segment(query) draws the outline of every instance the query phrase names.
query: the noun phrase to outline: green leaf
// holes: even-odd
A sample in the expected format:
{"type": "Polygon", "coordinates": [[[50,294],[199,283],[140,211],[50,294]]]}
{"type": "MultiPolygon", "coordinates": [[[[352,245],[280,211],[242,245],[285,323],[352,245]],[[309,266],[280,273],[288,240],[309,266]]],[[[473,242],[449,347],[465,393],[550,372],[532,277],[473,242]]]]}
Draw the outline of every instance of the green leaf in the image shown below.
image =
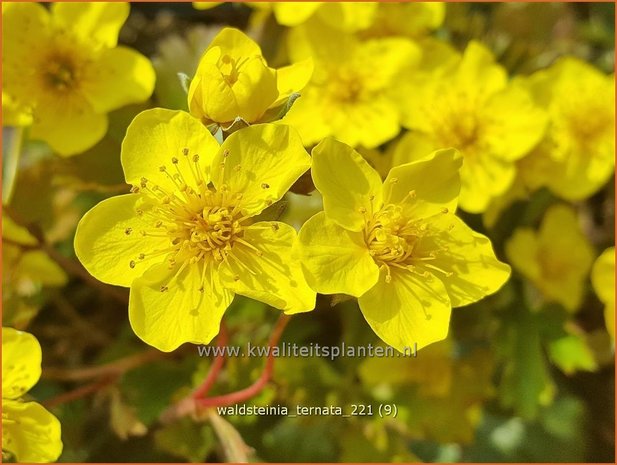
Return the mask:
{"type": "Polygon", "coordinates": [[[569,375],[579,371],[595,371],[598,365],[594,359],[593,353],[587,344],[586,340],[582,337],[577,335],[571,334],[552,341],[548,343],[549,356],[552,362],[560,368],[564,373],[569,375]]]}
{"type": "Polygon", "coordinates": [[[157,448],[173,456],[179,457],[194,463],[205,462],[207,457],[215,449],[216,441],[211,426],[197,423],[190,419],[185,417],[176,422],[167,425],[155,432],[154,437],[154,442],[157,448]]]}

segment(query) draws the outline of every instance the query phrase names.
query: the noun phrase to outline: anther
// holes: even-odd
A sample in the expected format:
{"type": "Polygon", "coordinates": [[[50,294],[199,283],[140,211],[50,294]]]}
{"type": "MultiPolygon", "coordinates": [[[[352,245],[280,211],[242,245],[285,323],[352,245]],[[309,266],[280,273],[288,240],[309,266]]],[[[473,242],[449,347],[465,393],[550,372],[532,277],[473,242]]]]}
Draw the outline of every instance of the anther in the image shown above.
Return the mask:
{"type": "Polygon", "coordinates": [[[269,184],[265,183],[262,183],[261,186],[262,189],[268,189],[270,187],[269,184]]]}
{"type": "Polygon", "coordinates": [[[441,209],[441,213],[445,214],[449,213],[449,209],[444,207],[444,208],[441,209]]]}
{"type": "Polygon", "coordinates": [[[188,156],[189,154],[189,149],[187,148],[183,148],[182,152],[184,156],[188,156]]]}
{"type": "Polygon", "coordinates": [[[129,263],[130,268],[135,268],[136,264],[135,261],[131,260],[129,263]]]}
{"type": "Polygon", "coordinates": [[[178,164],[179,162],[178,158],[174,157],[173,156],[171,160],[174,165],[178,164]]]}
{"type": "Polygon", "coordinates": [[[160,228],[163,224],[164,223],[160,220],[159,220],[155,223],[155,227],[158,228],[160,228]]]}
{"type": "Polygon", "coordinates": [[[274,232],[275,230],[275,232],[279,230],[279,225],[275,223],[272,223],[271,225],[274,232]]]}
{"type": "Polygon", "coordinates": [[[163,292],[161,293],[168,291],[168,287],[163,285],[163,286],[160,287],[160,292],[163,292]]]}
{"type": "Polygon", "coordinates": [[[240,280],[240,276],[239,275],[235,275],[234,277],[234,281],[238,281],[240,280]]]}
{"type": "Polygon", "coordinates": [[[137,186],[132,186],[130,190],[131,193],[136,193],[140,191],[140,188],[137,186]]]}
{"type": "Polygon", "coordinates": [[[194,154],[192,159],[194,163],[195,162],[198,162],[200,158],[201,157],[197,154],[194,154]]]}
{"type": "Polygon", "coordinates": [[[125,229],[125,233],[127,236],[131,234],[132,230],[133,229],[129,227],[125,229]]]}
{"type": "Polygon", "coordinates": [[[144,253],[140,253],[138,257],[139,260],[143,260],[145,259],[145,255],[144,253]]]}
{"type": "Polygon", "coordinates": [[[363,214],[367,212],[366,208],[364,207],[360,207],[359,210],[359,212],[363,214]]]}
{"type": "Polygon", "coordinates": [[[394,184],[397,183],[398,183],[398,178],[393,178],[389,181],[394,184]]]}
{"type": "Polygon", "coordinates": [[[165,172],[166,171],[166,167],[163,165],[159,167],[159,171],[161,172],[165,172]]]}

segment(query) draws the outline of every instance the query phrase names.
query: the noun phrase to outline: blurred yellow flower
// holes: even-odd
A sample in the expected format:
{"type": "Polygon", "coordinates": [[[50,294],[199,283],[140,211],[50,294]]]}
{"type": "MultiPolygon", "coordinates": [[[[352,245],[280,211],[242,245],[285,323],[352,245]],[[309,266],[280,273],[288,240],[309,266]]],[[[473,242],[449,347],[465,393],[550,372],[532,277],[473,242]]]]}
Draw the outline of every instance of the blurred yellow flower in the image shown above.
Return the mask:
{"type": "Polygon", "coordinates": [[[18,327],[23,327],[36,313],[41,304],[40,299],[31,298],[39,292],[42,286],[62,286],[66,284],[67,277],[64,271],[42,250],[38,246],[38,241],[24,228],[17,225],[7,215],[2,216],[2,267],[3,271],[2,282],[3,322],[18,327]]]}
{"type": "MultiPolygon", "coordinates": [[[[118,33],[129,13],[129,3],[53,3],[50,11],[38,3],[2,3],[3,21],[3,96],[9,96],[8,119],[3,120],[5,125],[31,125],[30,137],[46,141],[59,155],[68,156],[83,152],[99,141],[107,133],[107,112],[131,103],[146,100],[153,91],[155,76],[152,66],[145,57],[131,49],[117,45],[118,33]]],[[[3,110],[7,107],[3,97],[3,110]]]]}
{"type": "Polygon", "coordinates": [[[540,140],[545,131],[546,115],[536,107],[527,92],[519,86],[509,85],[505,69],[498,65],[490,51],[478,42],[471,42],[460,59],[447,69],[425,81],[412,92],[405,92],[407,111],[403,118],[403,125],[413,130],[405,136],[405,151],[399,151],[400,156],[394,158],[393,165],[419,159],[426,153],[443,147],[454,147],[462,152],[464,160],[461,170],[461,182],[460,205],[464,210],[474,213],[484,212],[489,204],[490,200],[503,194],[512,184],[516,172],[515,161],[528,153],[540,140]]]}
{"type": "Polygon", "coordinates": [[[265,120],[273,120],[292,93],[300,91],[309,80],[312,72],[312,60],[308,60],[276,70],[268,66],[258,45],[241,31],[226,27],[214,39],[202,57],[195,75],[191,82],[188,97],[190,113],[201,120],[205,125],[216,123],[225,127],[230,126],[237,117],[248,123],[259,122],[269,109],[274,112],[273,117],[265,120]]]}
{"type": "Polygon", "coordinates": [[[593,265],[591,277],[593,287],[598,297],[605,305],[604,313],[607,330],[614,341],[615,333],[615,247],[608,248],[598,257],[593,265]]]}
{"type": "Polygon", "coordinates": [[[147,343],[163,351],[171,351],[184,342],[209,343],[218,332],[221,318],[236,293],[257,299],[289,313],[313,310],[316,296],[306,284],[298,264],[292,259],[291,252],[296,233],[290,225],[274,221],[261,221],[253,218],[282,197],[289,188],[310,166],[310,158],[293,129],[282,125],[255,125],[235,132],[220,146],[207,129],[187,112],[153,109],[140,113],[130,125],[122,145],[122,161],[126,182],[133,185],[132,193],[104,200],[87,213],[79,223],[75,238],[76,255],[91,274],[106,283],[130,287],[129,318],[134,332],[147,343]]]}
{"type": "Polygon", "coordinates": [[[436,29],[442,25],[445,17],[446,7],[445,3],[437,2],[385,2],[379,4],[373,21],[370,27],[361,33],[364,36],[374,37],[395,36],[404,36],[412,38],[419,38],[436,29]]]}
{"type": "Polygon", "coordinates": [[[288,43],[292,60],[297,62],[311,55],[315,62],[315,70],[311,81],[296,104],[291,109],[283,121],[298,128],[306,145],[313,144],[328,136],[332,136],[352,146],[376,147],[396,136],[400,130],[401,100],[400,91],[407,82],[420,60],[420,50],[412,41],[402,38],[371,39],[364,42],[326,26],[316,27],[301,26],[290,31],[288,43]]]}
{"type": "Polygon", "coordinates": [[[41,372],[41,346],[33,335],[10,328],[2,327],[2,451],[14,456],[15,461],[36,463],[56,461],[62,451],[60,424],[56,417],[38,403],[19,399],[38,382],[41,372]]]}
{"type": "Polygon", "coordinates": [[[571,207],[560,204],[548,208],[537,233],[530,228],[518,228],[506,244],[506,254],[513,267],[538,288],[547,300],[559,303],[570,312],[576,311],[580,305],[585,291],[585,281],[593,260],[593,250],[586,236],[581,230],[576,213],[571,207]]]}
{"type": "Polygon", "coordinates": [[[559,197],[568,200],[580,200],[588,197],[597,191],[611,178],[615,163],[615,100],[614,75],[607,76],[589,64],[572,57],[565,57],[554,63],[550,68],[536,72],[528,78],[521,78],[520,82],[530,89],[537,103],[549,113],[549,124],[546,139],[527,157],[519,162],[522,177],[531,188],[546,186],[559,197]]]}
{"type": "MultiPolygon", "coordinates": [[[[291,27],[300,25],[311,20],[311,27],[322,23],[342,31],[352,32],[367,28],[372,24],[378,7],[378,3],[372,2],[269,2],[270,6],[278,23],[282,25],[291,27]]],[[[250,2],[249,5],[262,8],[263,3],[250,2]]]]}
{"type": "Polygon", "coordinates": [[[299,247],[303,268],[309,284],[315,291],[326,294],[343,293],[357,297],[363,315],[374,331],[383,341],[401,351],[415,346],[420,348],[447,336],[451,307],[463,306],[475,302],[499,289],[509,277],[510,267],[496,259],[489,239],[473,231],[454,215],[460,187],[459,172],[462,160],[453,149],[437,151],[423,159],[393,168],[383,184],[378,174],[355,150],[329,137],[313,150],[312,174],[315,185],[323,196],[324,210],[307,221],[299,232],[299,247]]]}

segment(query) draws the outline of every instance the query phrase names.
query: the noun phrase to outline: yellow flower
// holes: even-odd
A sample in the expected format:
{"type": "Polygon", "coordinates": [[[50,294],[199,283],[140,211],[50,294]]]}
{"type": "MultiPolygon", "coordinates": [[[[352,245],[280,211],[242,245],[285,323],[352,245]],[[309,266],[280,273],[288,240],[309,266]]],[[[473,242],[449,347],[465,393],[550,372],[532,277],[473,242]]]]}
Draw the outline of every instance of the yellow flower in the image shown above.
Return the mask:
{"type": "MultiPolygon", "coordinates": [[[[310,27],[317,25],[321,22],[329,26],[343,31],[352,32],[367,28],[372,24],[378,7],[378,3],[372,2],[271,2],[269,4],[273,11],[276,21],[281,25],[293,27],[310,21],[310,27]]],[[[250,1],[249,5],[254,6],[263,4],[250,1]]]]}
{"type": "Polygon", "coordinates": [[[326,294],[344,293],[358,298],[360,308],[369,325],[383,341],[401,351],[417,343],[418,349],[447,336],[451,308],[470,304],[499,289],[509,277],[510,268],[496,259],[489,239],[473,231],[454,215],[460,186],[459,171],[462,160],[453,149],[436,151],[423,159],[393,168],[383,183],[378,175],[358,153],[346,145],[329,138],[320,143],[313,151],[312,175],[315,185],[323,196],[324,210],[305,222],[299,233],[299,251],[308,283],[315,291],[326,294]]]}
{"type": "Polygon", "coordinates": [[[593,287],[598,297],[605,305],[604,313],[607,330],[614,341],[615,333],[615,247],[610,247],[605,250],[596,260],[593,266],[591,277],[593,287]]]}
{"type": "Polygon", "coordinates": [[[12,117],[8,124],[32,124],[30,134],[32,138],[44,140],[61,155],[67,156],[82,152],[91,147],[103,137],[107,129],[107,112],[131,103],[146,100],[153,91],[155,76],[150,62],[143,56],[129,48],[117,45],[118,32],[129,14],[128,3],[53,3],[50,12],[38,3],[3,3],[3,95],[8,95],[15,106],[22,109],[21,114],[12,117]]]}
{"type": "Polygon", "coordinates": [[[326,26],[316,27],[301,27],[291,30],[289,38],[290,55],[294,62],[312,56],[316,64],[311,82],[283,120],[299,129],[305,144],[310,145],[330,135],[352,146],[376,147],[396,136],[400,130],[401,98],[399,87],[407,83],[409,73],[414,70],[420,59],[420,49],[407,39],[399,38],[374,39],[362,42],[351,36],[326,26]]]}
{"type": "Polygon", "coordinates": [[[588,197],[597,191],[610,179],[614,169],[615,145],[615,100],[614,75],[607,76],[592,66],[575,58],[567,57],[559,60],[548,69],[539,71],[528,78],[521,79],[521,83],[529,88],[538,104],[547,110],[549,117],[547,136],[534,152],[519,163],[522,177],[533,189],[545,185],[558,196],[567,200],[580,200],[588,197]]]}
{"type": "Polygon", "coordinates": [[[64,286],[68,280],[65,273],[44,251],[37,247],[38,242],[26,229],[17,225],[6,214],[2,218],[2,240],[3,244],[2,265],[4,272],[2,276],[2,284],[3,322],[18,327],[22,327],[35,316],[39,307],[43,304],[36,294],[44,286],[64,286]]]}
{"type": "Polygon", "coordinates": [[[19,399],[36,384],[41,375],[41,346],[33,335],[10,328],[2,327],[2,451],[13,455],[18,462],[51,462],[56,460],[62,451],[60,424],[57,418],[36,402],[19,399]]]}
{"type": "Polygon", "coordinates": [[[580,229],[576,213],[571,207],[562,204],[549,207],[537,233],[530,228],[518,228],[506,244],[506,254],[513,267],[534,284],[542,293],[547,300],[559,303],[570,312],[577,311],[583,297],[585,280],[593,260],[593,250],[586,237],[580,229]]]}
{"type": "Polygon", "coordinates": [[[425,153],[444,147],[454,147],[462,153],[464,160],[461,170],[461,182],[460,205],[464,210],[474,213],[484,212],[491,199],[501,195],[509,188],[515,177],[515,161],[528,153],[540,140],[544,132],[546,116],[536,107],[527,92],[519,86],[508,84],[506,71],[496,63],[490,51],[477,42],[471,42],[460,60],[436,77],[429,79],[413,93],[408,93],[408,109],[402,123],[413,131],[406,135],[406,151],[394,164],[420,159],[425,153]]]}
{"type": "Polygon", "coordinates": [[[362,32],[362,35],[374,37],[395,36],[404,36],[412,38],[419,38],[436,29],[442,25],[445,17],[445,11],[446,7],[445,3],[435,2],[394,2],[392,3],[379,3],[379,4],[373,23],[369,28],[362,32]]]}
{"type": "Polygon", "coordinates": [[[205,124],[217,123],[223,126],[230,126],[237,117],[248,123],[254,123],[262,119],[268,110],[274,112],[273,117],[265,120],[271,121],[285,104],[292,93],[300,91],[307,83],[312,72],[312,63],[310,59],[298,64],[276,70],[268,66],[258,45],[238,29],[225,28],[215,38],[202,57],[195,75],[190,85],[188,97],[190,112],[205,124]]]}
{"type": "Polygon", "coordinates": [[[218,333],[221,317],[236,293],[257,299],[290,313],[314,309],[315,295],[307,286],[297,263],[292,259],[291,250],[297,232],[285,223],[253,219],[264,209],[281,198],[292,184],[310,167],[310,158],[292,129],[282,125],[256,125],[238,131],[229,136],[221,146],[200,122],[185,112],[152,108],[139,114],[130,125],[122,145],[122,161],[126,182],[134,186],[131,194],[113,197],[99,203],[82,218],[76,231],[75,248],[77,256],[91,274],[103,282],[130,287],[129,318],[134,332],[147,343],[163,351],[171,351],[184,342],[207,343],[218,333]]]}

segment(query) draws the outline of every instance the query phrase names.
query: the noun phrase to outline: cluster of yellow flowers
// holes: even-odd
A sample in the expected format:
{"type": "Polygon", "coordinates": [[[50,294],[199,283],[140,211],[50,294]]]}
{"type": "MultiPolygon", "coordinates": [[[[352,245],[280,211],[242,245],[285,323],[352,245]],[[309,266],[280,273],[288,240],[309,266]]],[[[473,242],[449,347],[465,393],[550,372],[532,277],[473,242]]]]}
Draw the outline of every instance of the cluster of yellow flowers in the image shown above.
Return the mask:
{"type": "MultiPolygon", "coordinates": [[[[447,337],[451,308],[468,305],[496,292],[510,277],[510,267],[496,258],[490,239],[472,230],[456,214],[458,207],[469,213],[485,213],[485,221],[513,200],[543,186],[566,201],[585,199],[604,186],[614,170],[614,78],[577,59],[566,57],[531,75],[511,78],[486,46],[472,40],[462,53],[428,35],[444,21],[443,3],[364,4],[307,2],[249,4],[287,27],[289,66],[270,68],[258,44],[237,29],[223,28],[203,54],[187,91],[187,111],[157,108],[143,111],[132,120],[122,143],[121,162],[130,193],[102,200],[81,219],[74,240],[75,253],[87,270],[102,282],[130,288],[129,321],[136,335],[161,351],[172,351],[183,343],[208,344],[218,333],[223,315],[237,293],[263,302],[290,315],[315,309],[316,293],[353,295],[370,327],[385,342],[401,351],[413,346],[421,348],[447,337]],[[308,170],[323,201],[323,210],[306,221],[298,232],[286,222],[270,220],[264,212],[281,199],[308,170]],[[385,156],[374,150],[388,143],[385,156]]],[[[6,125],[30,127],[29,137],[45,141],[60,156],[78,155],[102,139],[107,130],[107,112],[149,98],[154,88],[155,72],[147,58],[117,43],[119,31],[130,10],[126,3],[54,3],[49,10],[36,3],[3,3],[3,112],[6,125]]],[[[581,231],[576,211],[563,203],[549,208],[537,233],[532,228],[515,230],[506,247],[508,261],[546,296],[573,312],[579,307],[590,270],[596,291],[606,306],[607,328],[614,326],[614,249],[608,250],[593,264],[595,252],[581,231]]],[[[41,348],[31,336],[3,328],[3,448],[24,461],[54,460],[60,452],[59,427],[54,417],[36,403],[15,401],[38,380],[41,348]],[[24,446],[29,434],[39,437],[40,447],[24,446]],[[20,431],[12,416],[20,415],[20,431]]]]}
{"type": "MultiPolygon", "coordinates": [[[[188,112],[159,109],[145,110],[133,120],[123,141],[121,158],[127,184],[133,185],[132,193],[103,201],[84,216],[75,235],[75,250],[83,265],[97,278],[107,283],[130,287],[129,319],[136,334],[149,344],[167,352],[186,342],[207,344],[218,332],[221,319],[236,293],[262,301],[289,314],[313,310],[317,293],[355,295],[368,323],[385,342],[399,349],[426,345],[446,337],[451,307],[466,305],[496,291],[509,277],[509,267],[496,259],[488,239],[470,230],[455,214],[460,188],[459,171],[464,160],[455,149],[428,151],[422,156],[392,168],[385,182],[351,146],[373,147],[395,136],[400,129],[398,115],[373,128],[367,118],[400,113],[391,94],[396,76],[418,61],[419,48],[406,39],[354,40],[330,57],[319,47],[290,66],[274,70],[268,66],[257,44],[237,29],[223,29],[204,53],[188,91],[188,112]],[[324,210],[305,223],[297,241],[295,229],[282,222],[261,220],[260,213],[278,201],[309,167],[316,187],[323,196],[324,210]],[[322,139],[309,156],[304,147],[314,142],[296,118],[328,129],[316,137],[322,139]],[[257,124],[274,119],[295,92],[302,91],[310,80],[304,95],[280,122],[257,124]],[[333,116],[331,123],[320,117],[308,107],[333,116]],[[224,141],[220,145],[211,133],[222,134],[224,141]]],[[[324,33],[318,40],[333,40],[324,33]]]]}

